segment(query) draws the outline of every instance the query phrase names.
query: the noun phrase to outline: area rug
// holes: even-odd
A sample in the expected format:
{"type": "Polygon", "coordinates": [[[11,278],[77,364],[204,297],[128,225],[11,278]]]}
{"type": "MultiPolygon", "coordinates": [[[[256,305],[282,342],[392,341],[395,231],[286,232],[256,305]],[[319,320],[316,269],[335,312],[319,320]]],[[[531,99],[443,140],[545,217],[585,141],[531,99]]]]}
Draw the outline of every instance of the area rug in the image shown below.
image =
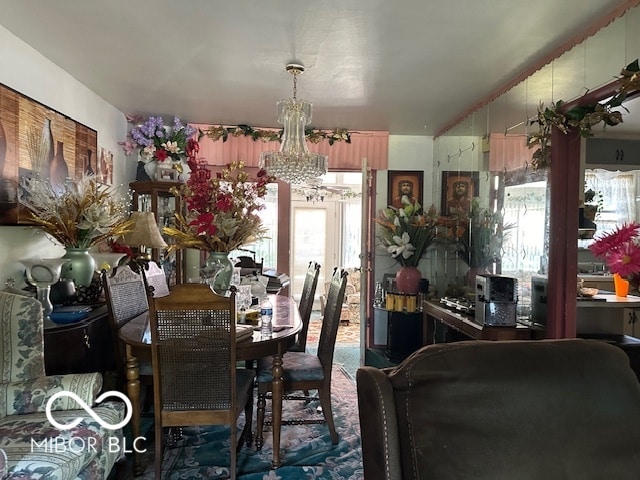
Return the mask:
{"type": "MultiPolygon", "coordinates": [[[[295,480],[304,479],[359,480],[364,478],[363,473],[357,400],[355,384],[337,365],[332,374],[332,406],[340,443],[336,445],[331,444],[328,428],[325,424],[313,425],[284,425],[281,432],[281,450],[282,466],[271,471],[272,443],[270,427],[265,427],[264,438],[265,442],[261,451],[257,451],[254,446],[244,447],[238,456],[238,480],[295,480]]],[[[165,450],[163,465],[163,478],[175,480],[208,479],[229,478],[229,441],[228,427],[192,427],[183,429],[183,434],[174,445],[165,450]]],[[[304,416],[317,415],[318,402],[284,401],[283,418],[300,418],[304,416]]],[[[146,472],[138,479],[149,480],[154,479],[153,462],[153,447],[151,443],[145,457],[146,472]]]]}

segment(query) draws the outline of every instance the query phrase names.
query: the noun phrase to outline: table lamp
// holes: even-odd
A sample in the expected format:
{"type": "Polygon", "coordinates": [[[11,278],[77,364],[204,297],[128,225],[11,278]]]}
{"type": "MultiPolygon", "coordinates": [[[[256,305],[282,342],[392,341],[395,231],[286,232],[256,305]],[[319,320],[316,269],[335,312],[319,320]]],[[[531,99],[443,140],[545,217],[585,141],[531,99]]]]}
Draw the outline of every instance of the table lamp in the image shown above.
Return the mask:
{"type": "Polygon", "coordinates": [[[153,212],[137,212],[132,212],[129,219],[133,222],[133,230],[124,235],[121,243],[131,247],[137,255],[135,260],[139,262],[149,261],[150,257],[145,251],[146,248],[165,248],[167,245],[162,236],[159,229],[153,212]]]}

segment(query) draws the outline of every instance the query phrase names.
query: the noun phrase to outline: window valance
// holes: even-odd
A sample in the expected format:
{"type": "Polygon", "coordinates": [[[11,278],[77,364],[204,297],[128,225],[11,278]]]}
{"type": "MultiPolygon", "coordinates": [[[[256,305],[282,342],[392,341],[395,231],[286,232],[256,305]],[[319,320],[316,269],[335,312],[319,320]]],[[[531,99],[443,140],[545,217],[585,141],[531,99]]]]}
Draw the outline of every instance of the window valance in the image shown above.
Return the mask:
{"type": "MultiPolygon", "coordinates": [[[[308,142],[309,151],[325,154],[329,156],[329,168],[333,170],[362,170],[362,158],[367,158],[368,164],[373,170],[386,170],[388,163],[388,132],[384,131],[351,132],[351,143],[337,142],[331,145],[325,140],[316,144],[308,142]]],[[[210,165],[223,165],[235,160],[243,160],[247,166],[258,166],[258,161],[261,151],[279,150],[280,142],[264,142],[244,135],[235,137],[230,136],[225,143],[221,140],[215,141],[205,136],[200,139],[200,156],[204,157],[210,165]]],[[[190,124],[202,130],[209,129],[209,125],[190,124]]]]}

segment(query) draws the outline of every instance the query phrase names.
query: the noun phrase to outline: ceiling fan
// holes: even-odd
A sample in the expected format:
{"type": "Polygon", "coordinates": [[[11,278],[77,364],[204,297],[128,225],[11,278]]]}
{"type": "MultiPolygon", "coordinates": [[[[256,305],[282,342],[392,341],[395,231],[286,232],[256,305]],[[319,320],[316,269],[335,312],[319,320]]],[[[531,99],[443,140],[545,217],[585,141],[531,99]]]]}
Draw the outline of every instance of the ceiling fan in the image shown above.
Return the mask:
{"type": "Polygon", "coordinates": [[[347,186],[335,185],[324,185],[321,178],[313,178],[308,180],[304,184],[296,185],[293,189],[293,191],[298,194],[303,196],[309,202],[323,202],[325,198],[332,198],[335,196],[339,196],[338,200],[360,196],[354,193],[351,188],[347,186]]]}

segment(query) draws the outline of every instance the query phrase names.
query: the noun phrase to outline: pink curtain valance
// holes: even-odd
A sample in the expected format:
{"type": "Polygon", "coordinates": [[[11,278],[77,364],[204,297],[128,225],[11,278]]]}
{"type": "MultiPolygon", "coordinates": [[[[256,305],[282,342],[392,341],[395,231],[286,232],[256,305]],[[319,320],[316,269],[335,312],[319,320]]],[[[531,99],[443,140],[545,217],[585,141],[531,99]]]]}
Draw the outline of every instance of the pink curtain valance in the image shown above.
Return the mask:
{"type": "MultiPolygon", "coordinates": [[[[386,170],[388,163],[388,132],[376,131],[366,131],[351,133],[351,143],[337,142],[331,145],[325,140],[318,143],[306,142],[310,151],[329,155],[329,169],[334,170],[362,170],[362,158],[367,158],[368,165],[374,170],[386,170]]],[[[277,150],[281,147],[279,142],[264,142],[260,140],[255,141],[250,137],[242,135],[237,137],[229,136],[226,142],[220,140],[216,141],[204,136],[200,141],[200,156],[206,159],[207,163],[211,165],[223,165],[235,160],[243,160],[247,166],[258,166],[259,154],[264,151],[277,150]]],[[[210,125],[190,124],[194,127],[204,130],[208,129],[210,125]]]]}
{"type": "Polygon", "coordinates": [[[527,144],[527,136],[523,134],[506,135],[499,133],[491,133],[489,140],[489,156],[490,170],[494,171],[511,170],[523,167],[530,164],[535,149],[530,149],[527,144]]]}

